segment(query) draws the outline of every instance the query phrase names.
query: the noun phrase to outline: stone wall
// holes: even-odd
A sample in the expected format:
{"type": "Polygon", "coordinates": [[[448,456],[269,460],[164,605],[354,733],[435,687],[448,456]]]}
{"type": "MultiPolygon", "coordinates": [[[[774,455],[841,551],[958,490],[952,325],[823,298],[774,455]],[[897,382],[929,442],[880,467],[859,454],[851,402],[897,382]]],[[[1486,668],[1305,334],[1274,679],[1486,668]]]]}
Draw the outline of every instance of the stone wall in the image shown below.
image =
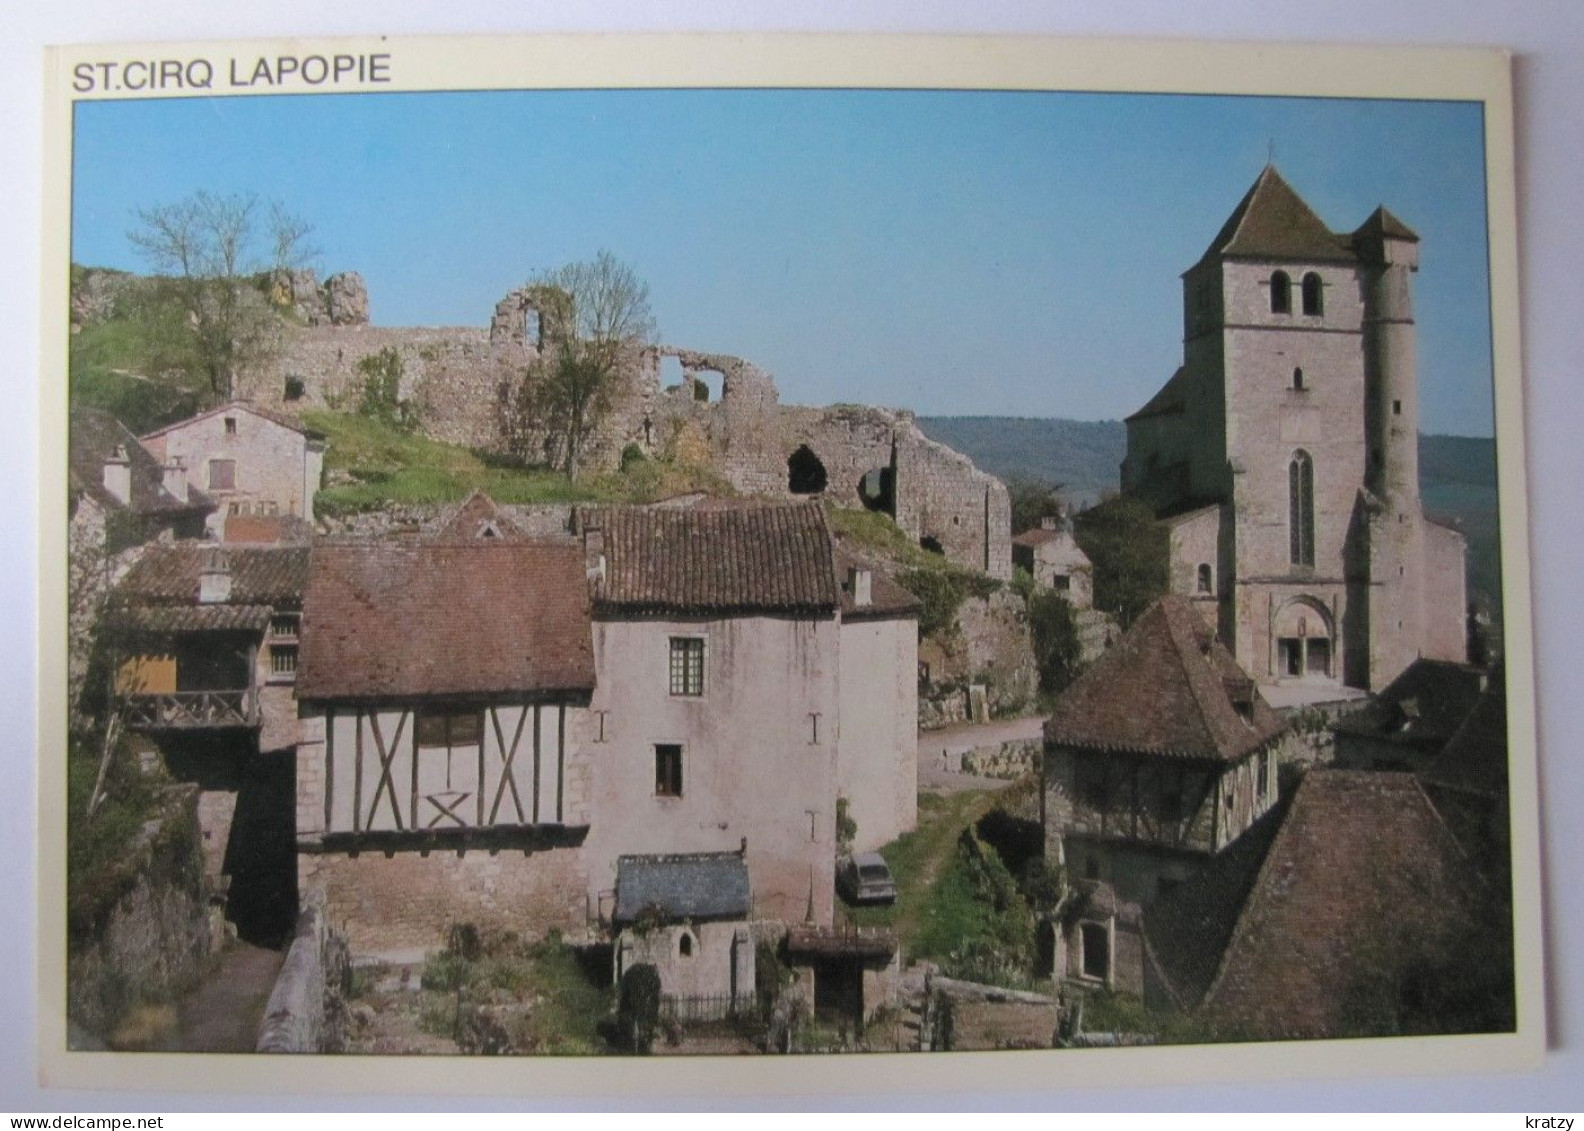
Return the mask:
{"type": "MultiPolygon", "coordinates": [[[[645,349],[622,376],[612,404],[585,439],[579,464],[592,472],[615,470],[626,447],[633,444],[647,455],[712,464],[737,491],[781,498],[793,494],[788,461],[805,447],[823,468],[824,487],[809,492],[847,506],[885,509],[913,539],[937,545],[954,563],[1011,578],[1010,503],[1004,485],[947,447],[924,436],[908,412],[849,405],[815,408],[781,405],[772,375],[741,358],[667,345],[645,349]],[[662,372],[675,363],[681,378],[663,385],[662,372]],[[718,375],[720,394],[710,400],[709,386],[718,375]],[[872,496],[866,500],[862,486],[867,475],[872,496]]],[[[559,454],[558,438],[546,429],[542,414],[512,410],[547,362],[545,343],[555,332],[556,316],[534,287],[507,294],[496,307],[489,327],[399,328],[321,324],[294,328],[279,356],[238,378],[238,396],[289,415],[311,408],[355,411],[365,378],[358,364],[389,347],[402,362],[400,399],[414,409],[422,431],[434,439],[546,462],[559,454]]]]}
{"type": "Polygon", "coordinates": [[[300,915],[295,936],[267,1004],[255,1051],[270,1053],[325,1053],[342,1051],[345,1033],[345,993],[350,970],[350,955],[345,940],[329,927],[322,905],[316,901],[305,907],[300,915]]]}
{"type": "MultiPolygon", "coordinates": [[[[113,1028],[126,1011],[140,1002],[168,1000],[200,974],[212,946],[196,808],[198,790],[190,785],[167,789],[158,813],[146,824],[122,863],[119,876],[126,890],[90,922],[76,923],[68,944],[67,1017],[74,1027],[89,1034],[103,1035],[113,1028]]],[[[116,882],[116,878],[100,878],[99,882],[116,882]]]]}

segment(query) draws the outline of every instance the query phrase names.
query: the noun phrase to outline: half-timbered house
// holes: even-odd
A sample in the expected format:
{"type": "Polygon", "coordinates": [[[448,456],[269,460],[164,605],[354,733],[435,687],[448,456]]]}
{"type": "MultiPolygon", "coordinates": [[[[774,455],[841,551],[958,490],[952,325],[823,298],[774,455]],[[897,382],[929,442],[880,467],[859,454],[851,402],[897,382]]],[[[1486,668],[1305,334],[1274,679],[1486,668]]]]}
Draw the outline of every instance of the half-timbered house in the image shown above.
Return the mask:
{"type": "Polygon", "coordinates": [[[1286,728],[1230,654],[1185,598],[1172,594],[1148,609],[1119,642],[1063,693],[1045,727],[1042,792],[1048,853],[1077,879],[1110,883],[1122,900],[1145,902],[1194,873],[1203,862],[1232,843],[1277,801],[1278,746],[1286,728]]]}
{"type": "Polygon", "coordinates": [[[588,921],[581,851],[591,820],[592,746],[582,739],[596,677],[582,551],[573,543],[470,541],[318,545],[314,553],[304,605],[304,648],[298,686],[303,733],[297,761],[300,881],[324,891],[331,916],[345,927],[355,950],[431,946],[452,921],[507,928],[526,934],[581,927],[588,921]]]}

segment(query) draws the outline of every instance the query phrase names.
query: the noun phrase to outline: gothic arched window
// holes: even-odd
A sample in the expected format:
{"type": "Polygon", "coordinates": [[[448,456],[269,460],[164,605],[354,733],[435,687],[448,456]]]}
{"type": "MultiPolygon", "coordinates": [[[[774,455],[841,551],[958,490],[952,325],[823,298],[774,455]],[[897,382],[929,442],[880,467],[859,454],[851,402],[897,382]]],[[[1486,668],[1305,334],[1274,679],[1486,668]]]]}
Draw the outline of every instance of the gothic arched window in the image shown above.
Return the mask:
{"type": "Polygon", "coordinates": [[[1314,477],[1312,460],[1306,451],[1298,450],[1289,464],[1289,508],[1290,560],[1293,565],[1314,566],[1314,477]]]}
{"type": "Polygon", "coordinates": [[[1270,306],[1272,313],[1281,314],[1291,314],[1291,279],[1284,271],[1277,271],[1270,278],[1270,306]]]}
{"type": "Polygon", "coordinates": [[[1311,272],[1304,275],[1302,282],[1302,311],[1304,315],[1318,316],[1323,314],[1323,291],[1321,279],[1318,274],[1311,272]]]}

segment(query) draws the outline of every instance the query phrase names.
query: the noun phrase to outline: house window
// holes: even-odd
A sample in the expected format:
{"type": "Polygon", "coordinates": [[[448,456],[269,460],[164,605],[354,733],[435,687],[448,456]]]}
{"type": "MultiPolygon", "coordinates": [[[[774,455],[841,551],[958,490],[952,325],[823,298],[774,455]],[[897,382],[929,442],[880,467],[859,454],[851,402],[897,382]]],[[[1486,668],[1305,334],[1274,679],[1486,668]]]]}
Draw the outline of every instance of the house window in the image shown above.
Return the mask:
{"type": "Polygon", "coordinates": [[[271,644],[270,649],[271,675],[282,679],[294,677],[297,669],[298,649],[297,644],[271,644]]]}
{"type": "Polygon", "coordinates": [[[1082,956],[1082,970],[1084,977],[1101,981],[1108,981],[1110,970],[1109,933],[1104,925],[1097,923],[1082,923],[1080,929],[1082,956]]]}
{"type": "Polygon", "coordinates": [[[415,740],[418,746],[439,748],[476,747],[480,742],[482,731],[482,716],[476,709],[457,710],[424,710],[418,714],[415,725],[415,740]]]}
{"type": "Polygon", "coordinates": [[[227,459],[216,459],[210,461],[208,467],[208,489],[213,490],[235,490],[235,461],[227,459]]]}
{"type": "Polygon", "coordinates": [[[233,436],[237,434],[237,420],[233,417],[226,417],[224,420],[224,431],[226,435],[233,436]]]}
{"type": "Polygon", "coordinates": [[[1289,466],[1289,508],[1290,561],[1293,565],[1313,566],[1315,561],[1314,550],[1314,537],[1313,488],[1314,477],[1312,460],[1305,451],[1299,450],[1293,456],[1289,466]]]}
{"type": "Polygon", "coordinates": [[[680,744],[658,744],[654,747],[655,753],[655,795],[662,797],[682,797],[682,757],[683,749],[680,744]]]}
{"type": "Polygon", "coordinates": [[[272,639],[295,639],[298,635],[299,618],[294,615],[278,615],[271,618],[270,625],[270,635],[272,639]]]}
{"type": "Polygon", "coordinates": [[[1053,588],[1060,592],[1066,592],[1070,591],[1070,576],[1065,574],[1058,574],[1053,576],[1052,581],[1053,588]]]}
{"type": "Polygon", "coordinates": [[[669,664],[669,678],[670,694],[676,696],[702,696],[704,689],[704,639],[695,637],[671,637],[670,641],[669,664]]]}
{"type": "Polygon", "coordinates": [[[1318,274],[1312,272],[1304,275],[1301,287],[1302,293],[1301,297],[1303,314],[1310,316],[1323,316],[1323,289],[1321,280],[1318,274]]]}
{"type": "Polygon", "coordinates": [[[692,935],[685,931],[680,935],[678,945],[679,955],[683,957],[691,957],[693,953],[693,944],[692,935]]]}
{"type": "Polygon", "coordinates": [[[1257,774],[1256,797],[1263,798],[1268,795],[1270,782],[1270,753],[1266,751],[1257,756],[1257,774]]]}
{"type": "Polygon", "coordinates": [[[1285,272],[1277,271],[1270,278],[1270,308],[1272,313],[1279,314],[1291,314],[1291,279],[1285,272]]]}
{"type": "Polygon", "coordinates": [[[1213,590],[1213,582],[1212,567],[1207,563],[1201,563],[1197,570],[1197,593],[1202,594],[1210,594],[1213,590]]]}

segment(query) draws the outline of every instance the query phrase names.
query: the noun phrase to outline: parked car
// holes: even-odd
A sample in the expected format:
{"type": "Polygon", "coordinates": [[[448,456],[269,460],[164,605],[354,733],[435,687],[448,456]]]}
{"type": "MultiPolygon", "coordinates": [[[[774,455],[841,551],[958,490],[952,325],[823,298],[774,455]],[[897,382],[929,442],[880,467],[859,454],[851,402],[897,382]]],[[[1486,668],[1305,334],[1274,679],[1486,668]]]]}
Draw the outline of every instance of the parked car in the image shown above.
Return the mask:
{"type": "Polygon", "coordinates": [[[837,873],[837,889],[846,902],[853,905],[868,904],[887,904],[895,902],[897,891],[895,883],[885,859],[877,853],[861,853],[841,861],[837,873]]]}

